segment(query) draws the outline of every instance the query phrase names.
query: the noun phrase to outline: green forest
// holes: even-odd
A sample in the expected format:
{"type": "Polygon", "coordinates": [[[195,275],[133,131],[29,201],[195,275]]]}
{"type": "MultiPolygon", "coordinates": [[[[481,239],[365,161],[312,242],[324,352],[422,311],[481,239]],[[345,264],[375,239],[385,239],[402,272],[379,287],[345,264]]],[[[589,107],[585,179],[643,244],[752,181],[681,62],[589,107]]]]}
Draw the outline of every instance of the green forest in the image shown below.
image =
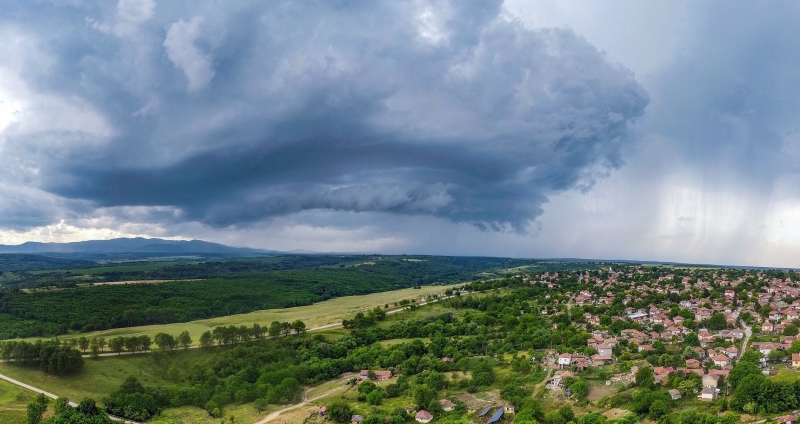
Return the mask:
{"type": "MultiPolygon", "coordinates": [[[[462,257],[293,255],[280,257],[181,264],[169,264],[149,270],[120,266],[109,266],[107,271],[93,269],[92,277],[100,281],[116,281],[158,279],[179,280],[197,279],[194,281],[172,281],[156,284],[101,285],[77,285],[71,278],[82,271],[75,269],[25,274],[38,278],[51,278],[56,288],[24,290],[14,286],[0,290],[0,339],[21,337],[58,335],[73,331],[89,331],[149,324],[162,324],[251,312],[256,310],[306,305],[336,297],[364,294],[432,284],[450,284],[468,281],[513,267],[536,266],[536,261],[500,258],[466,258],[462,257]]],[[[542,266],[560,268],[586,266],[582,262],[548,263],[542,266]]]]}

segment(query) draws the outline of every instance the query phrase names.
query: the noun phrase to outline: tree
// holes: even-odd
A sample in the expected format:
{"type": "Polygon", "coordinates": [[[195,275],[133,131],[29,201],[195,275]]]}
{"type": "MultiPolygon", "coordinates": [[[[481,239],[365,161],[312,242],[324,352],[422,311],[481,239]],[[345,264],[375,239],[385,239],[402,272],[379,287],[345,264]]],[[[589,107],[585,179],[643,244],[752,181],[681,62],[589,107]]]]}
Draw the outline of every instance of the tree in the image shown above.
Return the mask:
{"type": "Polygon", "coordinates": [[[741,357],[739,362],[749,362],[757,365],[761,363],[760,362],[762,357],[761,353],[757,350],[752,349],[745,352],[741,357]]]}
{"type": "Polygon", "coordinates": [[[583,379],[579,379],[569,387],[572,391],[576,398],[580,400],[585,399],[588,394],[589,389],[587,383],[583,379]]]}
{"type": "Polygon", "coordinates": [[[186,350],[188,349],[192,342],[192,340],[188,331],[184,330],[178,337],[179,342],[182,347],[186,350]]]}
{"type": "Polygon", "coordinates": [[[727,328],[727,320],[723,312],[718,312],[708,319],[707,325],[709,329],[717,331],[727,328]]]}
{"type": "Polygon", "coordinates": [[[89,348],[89,343],[90,345],[89,339],[85,336],[81,336],[78,340],[78,344],[83,353],[85,353],[87,348],[89,348]]]}
{"type": "Polygon", "coordinates": [[[799,329],[798,331],[798,326],[794,324],[787,324],[783,332],[783,335],[788,336],[794,336],[798,335],[799,329]]]}
{"type": "Polygon", "coordinates": [[[654,374],[652,368],[648,366],[643,367],[639,368],[635,376],[635,385],[642,387],[646,387],[648,388],[654,386],[655,382],[654,374]]]}
{"type": "Polygon", "coordinates": [[[85,416],[90,417],[98,415],[100,411],[96,404],[95,400],[90,398],[85,398],[78,404],[77,410],[85,416]]]}
{"type": "Polygon", "coordinates": [[[373,390],[373,391],[366,395],[366,402],[370,405],[376,405],[374,406],[380,405],[381,402],[383,398],[383,394],[381,390],[373,390]]]}
{"type": "Polygon", "coordinates": [[[295,320],[291,325],[293,332],[294,330],[296,334],[304,334],[306,331],[306,325],[303,321],[299,320],[295,320]]]}
{"type": "Polygon", "coordinates": [[[417,385],[414,389],[413,395],[416,406],[420,409],[426,408],[434,398],[434,394],[428,386],[424,384],[420,384],[422,385],[417,385]]]}
{"type": "Polygon", "coordinates": [[[559,414],[563,417],[565,422],[570,422],[575,420],[575,414],[572,408],[568,405],[565,405],[558,409],[559,414]]]}
{"type": "Polygon", "coordinates": [[[95,359],[99,358],[99,351],[100,353],[99,345],[96,340],[97,339],[93,339],[90,345],[90,353],[92,358],[95,359]]]}
{"type": "Polygon", "coordinates": [[[152,342],[151,338],[147,335],[143,335],[139,336],[139,347],[144,351],[149,351],[151,348],[153,342],[152,342]]]}
{"type": "Polygon", "coordinates": [[[54,410],[54,411],[56,415],[63,413],[65,411],[70,408],[69,402],[68,398],[62,397],[58,397],[55,403],[54,410]]]}
{"type": "Polygon", "coordinates": [[[200,346],[204,348],[210,347],[213,343],[213,339],[212,335],[210,331],[206,331],[201,334],[200,341],[200,346]]]}
{"type": "Polygon", "coordinates": [[[337,400],[328,405],[327,412],[329,417],[336,422],[344,424],[349,423],[352,415],[352,410],[349,403],[343,401],[337,400]]]}
{"type": "Polygon", "coordinates": [[[268,332],[269,336],[275,338],[273,337],[277,337],[281,334],[282,328],[281,323],[278,321],[273,321],[270,325],[268,332]]]}
{"type": "Polygon", "coordinates": [[[172,349],[176,344],[174,336],[162,332],[155,335],[154,340],[160,351],[167,351],[172,349]]]}
{"type": "Polygon", "coordinates": [[[752,375],[761,375],[761,371],[759,366],[751,362],[747,361],[741,360],[730,371],[728,380],[732,388],[736,388],[739,382],[746,377],[752,375]]]}
{"type": "Polygon", "coordinates": [[[786,353],[782,350],[778,349],[774,349],[769,352],[769,353],[767,357],[769,361],[773,362],[774,363],[780,362],[786,357],[786,353]]]}
{"type": "Polygon", "coordinates": [[[98,337],[97,341],[101,351],[102,352],[107,344],[107,342],[105,338],[103,337],[98,337]]]}
{"type": "Polygon", "coordinates": [[[668,407],[665,401],[661,399],[658,399],[653,402],[650,407],[648,416],[653,420],[657,420],[664,416],[668,413],[668,407]]]}
{"type": "Polygon", "coordinates": [[[689,379],[691,380],[686,380],[679,383],[677,388],[683,396],[690,396],[696,393],[697,387],[697,382],[693,379],[689,379]]]}
{"type": "Polygon", "coordinates": [[[109,341],[110,349],[114,352],[118,352],[116,353],[121,354],[122,350],[124,350],[125,342],[125,338],[123,337],[114,337],[109,341]]]}
{"type": "Polygon", "coordinates": [[[48,406],[49,400],[44,394],[40,393],[35,400],[27,405],[27,424],[38,424],[42,421],[42,417],[48,406]]]}
{"type": "Polygon", "coordinates": [[[700,346],[699,336],[695,333],[688,333],[684,338],[683,342],[687,345],[697,347],[695,346],[700,346]]]}

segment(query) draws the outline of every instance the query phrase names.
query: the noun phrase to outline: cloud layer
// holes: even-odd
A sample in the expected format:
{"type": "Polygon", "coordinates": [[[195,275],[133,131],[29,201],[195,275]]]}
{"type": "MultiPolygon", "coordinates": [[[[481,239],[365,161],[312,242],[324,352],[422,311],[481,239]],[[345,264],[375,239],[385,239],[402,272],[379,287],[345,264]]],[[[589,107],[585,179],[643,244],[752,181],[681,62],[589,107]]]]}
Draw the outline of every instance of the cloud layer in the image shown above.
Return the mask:
{"type": "MultiPolygon", "coordinates": [[[[68,216],[85,217],[129,207],[156,207],[174,212],[150,216],[166,225],[187,221],[215,227],[246,226],[306,210],[435,217],[494,231],[526,232],[550,196],[572,189],[585,190],[623,164],[622,149],[632,141],[631,126],[643,113],[650,99],[631,71],[612,61],[570,29],[531,29],[503,13],[501,1],[327,2],[195,2],[156,4],[151,0],[121,0],[117,6],[103,2],[45,3],[13,2],[0,21],[0,31],[19,41],[15,58],[0,64],[15,82],[0,94],[25,91],[17,100],[33,102],[2,133],[3,166],[0,181],[60,202],[60,210],[29,222],[4,213],[0,226],[22,229],[68,216]],[[46,121],[60,113],[68,125],[28,125],[34,120],[46,121]],[[57,111],[45,109],[45,97],[64,103],[57,111]]],[[[19,215],[37,207],[25,203],[19,215]]]]}

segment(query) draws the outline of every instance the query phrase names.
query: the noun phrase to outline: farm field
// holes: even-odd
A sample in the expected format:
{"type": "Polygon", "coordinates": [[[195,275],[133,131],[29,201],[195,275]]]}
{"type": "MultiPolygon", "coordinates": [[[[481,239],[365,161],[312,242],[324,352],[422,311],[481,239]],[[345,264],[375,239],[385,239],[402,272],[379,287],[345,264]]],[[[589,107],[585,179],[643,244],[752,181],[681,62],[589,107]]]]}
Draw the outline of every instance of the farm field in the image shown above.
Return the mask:
{"type": "MultiPolygon", "coordinates": [[[[331,299],[311,305],[280,309],[270,309],[209,319],[178,323],[121,328],[61,336],[62,340],[80,336],[110,338],[120,336],[148,335],[152,338],[160,332],[176,335],[185,330],[189,331],[194,345],[198,345],[201,334],[218,326],[243,325],[250,326],[255,322],[263,326],[275,321],[289,321],[302,320],[309,328],[338,323],[360,311],[364,311],[389,304],[392,310],[395,302],[405,299],[417,299],[421,297],[443,292],[452,286],[424,286],[418,289],[406,289],[355,296],[349,296],[331,299]]],[[[47,337],[25,339],[27,340],[48,339],[47,337]]],[[[425,308],[425,313],[437,310],[425,308]]]]}

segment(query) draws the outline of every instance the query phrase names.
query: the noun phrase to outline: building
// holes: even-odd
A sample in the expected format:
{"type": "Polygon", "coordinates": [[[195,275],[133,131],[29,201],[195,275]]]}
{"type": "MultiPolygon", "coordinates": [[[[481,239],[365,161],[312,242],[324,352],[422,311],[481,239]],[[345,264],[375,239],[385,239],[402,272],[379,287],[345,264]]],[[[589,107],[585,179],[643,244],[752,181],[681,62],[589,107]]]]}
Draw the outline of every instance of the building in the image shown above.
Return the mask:
{"type": "Polygon", "coordinates": [[[454,403],[447,399],[441,399],[439,402],[442,407],[444,411],[452,411],[455,407],[456,406],[454,403]]]}
{"type": "Polygon", "coordinates": [[[792,353],[791,359],[792,363],[792,367],[800,367],[800,354],[796,353],[792,353]]]}
{"type": "Polygon", "coordinates": [[[427,411],[423,410],[421,410],[416,413],[415,418],[416,421],[422,423],[428,423],[434,419],[433,415],[427,411]]]}
{"type": "Polygon", "coordinates": [[[613,356],[612,347],[605,344],[601,344],[596,346],[598,356],[609,357],[613,356]]]}
{"type": "Polygon", "coordinates": [[[351,423],[354,424],[359,424],[364,421],[364,417],[361,415],[352,415],[351,418],[351,423]]]}
{"type": "MultiPolygon", "coordinates": [[[[388,380],[392,375],[391,371],[385,371],[378,370],[372,371],[375,375],[375,379],[379,381],[384,380],[388,380]]],[[[369,374],[371,370],[361,370],[359,376],[360,380],[369,380],[369,374]]]]}
{"type": "Polygon", "coordinates": [[[698,397],[698,400],[703,401],[711,401],[717,398],[717,391],[715,388],[711,387],[704,387],[701,393],[698,397]]]}
{"type": "Polygon", "coordinates": [[[712,374],[707,374],[702,377],[702,383],[703,387],[708,388],[708,387],[716,389],[718,385],[719,377],[719,376],[712,374]]]}
{"type": "Polygon", "coordinates": [[[676,389],[672,389],[668,391],[670,395],[672,400],[676,400],[681,399],[681,392],[676,389]]]}

